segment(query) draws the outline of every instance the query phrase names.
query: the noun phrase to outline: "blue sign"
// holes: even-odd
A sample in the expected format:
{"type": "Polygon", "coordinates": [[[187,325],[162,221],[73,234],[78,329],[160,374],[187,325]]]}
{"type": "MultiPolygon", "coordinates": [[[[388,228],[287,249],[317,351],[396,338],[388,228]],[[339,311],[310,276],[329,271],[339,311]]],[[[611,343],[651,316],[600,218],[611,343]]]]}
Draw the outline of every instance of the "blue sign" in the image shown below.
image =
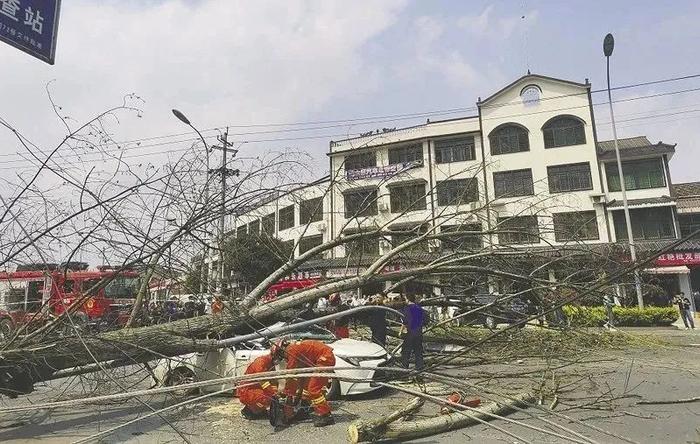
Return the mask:
{"type": "Polygon", "coordinates": [[[57,35],[61,0],[0,0],[0,40],[5,42],[41,60],[53,65],[55,60],[56,40],[57,35]]]}

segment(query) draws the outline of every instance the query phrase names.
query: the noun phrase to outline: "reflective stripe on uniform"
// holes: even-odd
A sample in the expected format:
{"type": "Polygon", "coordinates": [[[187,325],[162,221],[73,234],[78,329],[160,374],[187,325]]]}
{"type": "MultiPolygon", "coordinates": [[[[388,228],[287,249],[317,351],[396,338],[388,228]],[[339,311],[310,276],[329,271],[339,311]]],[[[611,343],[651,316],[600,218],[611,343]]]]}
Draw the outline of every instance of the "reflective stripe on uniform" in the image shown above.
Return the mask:
{"type": "Polygon", "coordinates": [[[266,382],[261,383],[261,387],[264,389],[265,389],[271,385],[269,382],[265,381],[266,382]]]}
{"type": "Polygon", "coordinates": [[[310,400],[312,405],[317,405],[322,404],[326,402],[326,400],[325,396],[322,395],[316,398],[310,400]]]}
{"type": "Polygon", "coordinates": [[[260,403],[256,403],[256,406],[262,409],[264,409],[266,406],[264,404],[260,403]]]}

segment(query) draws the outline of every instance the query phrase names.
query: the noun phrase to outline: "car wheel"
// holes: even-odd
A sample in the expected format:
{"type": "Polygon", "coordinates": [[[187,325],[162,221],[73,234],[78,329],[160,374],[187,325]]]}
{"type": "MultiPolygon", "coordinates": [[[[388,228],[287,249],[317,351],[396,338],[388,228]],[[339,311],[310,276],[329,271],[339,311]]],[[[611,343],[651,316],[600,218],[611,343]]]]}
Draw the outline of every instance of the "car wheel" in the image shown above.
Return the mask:
{"type": "Polygon", "coordinates": [[[341,393],[340,388],[340,384],[339,380],[335,379],[330,379],[326,387],[326,394],[325,396],[327,400],[335,400],[340,399],[341,393]]]}
{"type": "Polygon", "coordinates": [[[4,342],[9,340],[12,336],[13,330],[14,330],[12,320],[7,318],[3,318],[5,319],[0,320],[0,341],[4,342]]]}
{"type": "Polygon", "coordinates": [[[484,326],[489,329],[493,330],[497,328],[497,323],[494,317],[492,316],[486,316],[484,320],[484,326]]]}
{"type": "MultiPolygon", "coordinates": [[[[167,378],[164,385],[170,387],[172,387],[192,383],[196,381],[196,377],[193,371],[185,367],[181,367],[173,370],[167,378]]],[[[176,390],[170,393],[175,397],[185,397],[197,394],[199,389],[195,388],[176,390]]]]}

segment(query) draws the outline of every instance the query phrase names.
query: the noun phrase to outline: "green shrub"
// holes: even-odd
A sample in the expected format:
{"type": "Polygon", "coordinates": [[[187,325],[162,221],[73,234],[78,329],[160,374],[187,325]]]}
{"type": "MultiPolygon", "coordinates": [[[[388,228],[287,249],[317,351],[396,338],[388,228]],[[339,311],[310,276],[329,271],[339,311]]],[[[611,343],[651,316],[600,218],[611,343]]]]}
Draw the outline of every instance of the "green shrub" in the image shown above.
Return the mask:
{"type": "MultiPolygon", "coordinates": [[[[670,325],[678,319],[679,314],[675,307],[646,307],[642,309],[635,307],[621,307],[613,306],[614,321],[616,326],[666,326],[670,325]]],[[[564,311],[569,319],[572,326],[603,326],[607,321],[606,309],[602,306],[587,307],[583,306],[564,306],[564,311]]]]}

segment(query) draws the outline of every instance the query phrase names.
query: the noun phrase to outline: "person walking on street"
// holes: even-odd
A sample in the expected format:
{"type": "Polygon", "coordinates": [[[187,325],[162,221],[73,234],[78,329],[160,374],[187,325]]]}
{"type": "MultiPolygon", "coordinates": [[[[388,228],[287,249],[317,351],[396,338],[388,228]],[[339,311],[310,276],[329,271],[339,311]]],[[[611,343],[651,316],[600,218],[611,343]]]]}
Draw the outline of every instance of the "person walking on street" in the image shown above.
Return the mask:
{"type": "Polygon", "coordinates": [[[690,328],[695,329],[692,311],[691,310],[691,303],[689,299],[685,295],[682,291],[676,298],[676,304],[678,305],[681,316],[686,329],[690,328]]]}
{"type": "Polygon", "coordinates": [[[614,328],[614,319],[613,306],[615,305],[613,297],[609,294],[606,293],[603,297],[603,303],[606,311],[607,319],[608,319],[605,325],[603,325],[607,328],[612,329],[614,328]]]}
{"type": "MultiPolygon", "coordinates": [[[[382,309],[378,309],[376,310],[371,310],[367,318],[368,323],[371,331],[372,341],[386,348],[386,332],[387,328],[386,311],[382,309]]],[[[380,307],[384,305],[384,301],[381,295],[376,295],[373,305],[380,307]]]]}
{"type": "Polygon", "coordinates": [[[412,294],[404,296],[408,305],[404,308],[404,317],[402,329],[405,333],[401,352],[402,358],[402,363],[405,368],[409,367],[411,355],[415,355],[415,370],[421,370],[424,368],[423,355],[423,327],[425,319],[425,313],[420,304],[416,303],[416,296],[412,294]]]}

